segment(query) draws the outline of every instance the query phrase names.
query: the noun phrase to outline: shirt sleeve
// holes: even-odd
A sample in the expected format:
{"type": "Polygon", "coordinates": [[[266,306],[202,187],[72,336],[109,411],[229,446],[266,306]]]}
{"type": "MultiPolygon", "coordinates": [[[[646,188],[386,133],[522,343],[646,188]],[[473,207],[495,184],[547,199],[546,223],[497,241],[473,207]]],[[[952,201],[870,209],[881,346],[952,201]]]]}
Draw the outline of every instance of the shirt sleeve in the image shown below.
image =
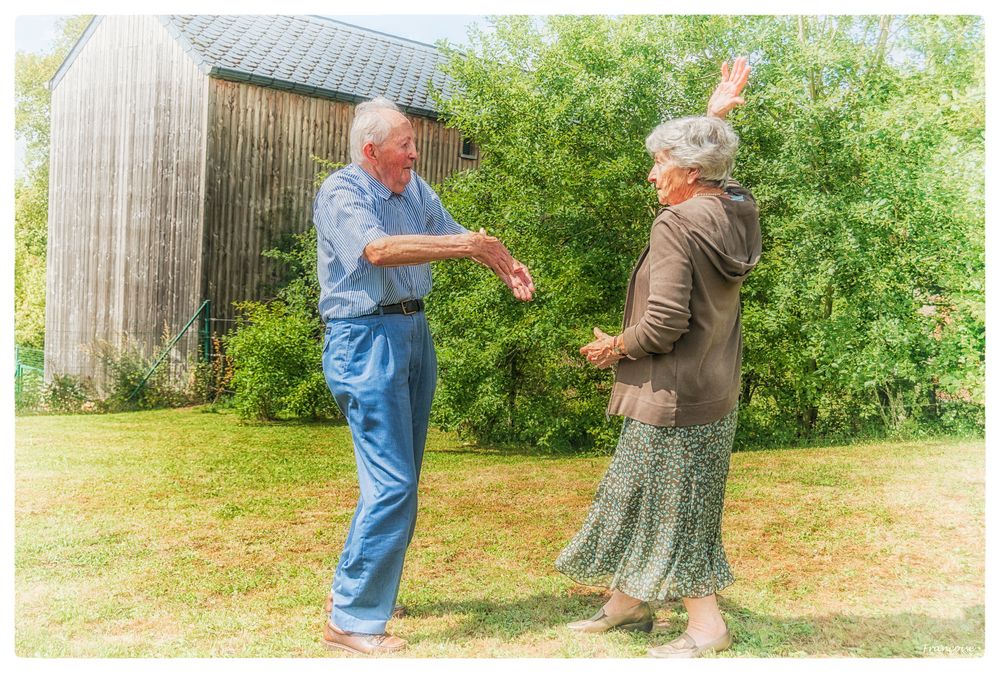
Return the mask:
{"type": "Polygon", "coordinates": [[[314,220],[319,236],[329,243],[334,253],[343,266],[346,275],[350,275],[357,269],[361,261],[365,247],[370,243],[388,235],[372,207],[361,194],[348,183],[340,183],[329,188],[323,187],[317,197],[314,209],[314,220]]]}
{"type": "Polygon", "coordinates": [[[693,273],[687,238],[681,228],[668,222],[657,221],[651,229],[649,260],[649,292],[646,310],[636,324],[623,330],[623,343],[629,357],[635,359],[652,354],[671,353],[676,341],[688,331],[691,316],[690,303],[693,273]]]}
{"type": "Polygon", "coordinates": [[[444,207],[437,193],[421,179],[420,185],[427,222],[428,233],[435,235],[448,235],[469,233],[467,229],[456,222],[444,207]]]}

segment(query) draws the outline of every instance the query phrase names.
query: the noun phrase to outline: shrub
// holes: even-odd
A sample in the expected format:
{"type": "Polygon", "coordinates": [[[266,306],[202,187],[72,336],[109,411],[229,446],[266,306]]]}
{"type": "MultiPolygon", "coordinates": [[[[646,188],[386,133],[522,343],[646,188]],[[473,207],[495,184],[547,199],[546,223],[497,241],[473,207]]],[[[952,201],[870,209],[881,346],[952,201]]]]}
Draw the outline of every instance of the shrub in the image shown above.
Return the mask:
{"type": "Polygon", "coordinates": [[[19,414],[34,411],[40,409],[43,400],[44,384],[41,373],[33,370],[29,370],[22,373],[15,385],[15,413],[19,414]]]}
{"type": "Polygon", "coordinates": [[[444,69],[456,80],[455,94],[439,101],[449,123],[478,144],[483,158],[477,169],[448,178],[441,196],[447,208],[467,229],[488,228],[531,268],[539,291],[531,304],[518,305],[486,271],[463,262],[436,265],[429,313],[440,350],[441,378],[435,420],[483,442],[529,444],[546,450],[605,448],[618,423],[603,417],[611,374],[590,369],[576,351],[596,326],[617,333],[630,269],[646,244],[656,207],[642,138],[663,118],[702,113],[722,60],[752,54],[753,71],[744,107],[729,116],[742,141],[734,176],[753,191],[760,205],[764,255],[743,289],[744,375],[741,442],[761,444],[872,434],[904,434],[974,424],[984,406],[984,26],[980,17],[723,17],[620,16],[497,17],[492,30],[476,34],[471,49],[450,51],[444,69]]]}
{"type": "Polygon", "coordinates": [[[334,401],[328,390],[322,373],[321,352],[321,323],[307,311],[279,299],[267,303],[247,302],[236,305],[241,312],[238,328],[224,339],[225,347],[233,362],[232,384],[234,389],[233,405],[241,416],[246,419],[273,420],[283,416],[327,417],[337,413],[334,401]]]}
{"type": "Polygon", "coordinates": [[[222,340],[216,333],[211,340],[211,352],[209,361],[199,361],[190,371],[186,390],[189,397],[198,402],[216,405],[227,400],[232,396],[233,363],[232,356],[223,351],[222,340]]]}
{"type": "Polygon", "coordinates": [[[70,375],[55,375],[49,383],[45,386],[42,394],[41,405],[42,410],[57,413],[77,413],[94,409],[93,400],[95,396],[94,390],[90,383],[76,376],[70,375]]]}
{"type": "MultiPolygon", "coordinates": [[[[154,362],[154,358],[147,355],[141,345],[124,336],[118,345],[100,339],[92,348],[92,352],[103,367],[104,383],[100,391],[100,404],[104,411],[118,411],[181,406],[192,401],[184,391],[181,383],[172,379],[169,362],[162,362],[145,382],[141,390],[135,392],[154,362]]],[[[164,344],[169,339],[164,335],[164,344]]]]}

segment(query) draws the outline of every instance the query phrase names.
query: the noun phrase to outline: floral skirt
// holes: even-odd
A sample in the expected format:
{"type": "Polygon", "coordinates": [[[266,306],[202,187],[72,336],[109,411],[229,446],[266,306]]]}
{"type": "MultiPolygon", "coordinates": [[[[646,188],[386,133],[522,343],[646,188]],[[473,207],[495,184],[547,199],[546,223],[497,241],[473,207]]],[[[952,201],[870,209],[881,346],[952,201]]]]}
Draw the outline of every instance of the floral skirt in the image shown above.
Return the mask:
{"type": "Polygon", "coordinates": [[[736,408],[724,418],[710,424],[679,427],[660,427],[625,418],[616,453],[600,485],[582,528],[555,561],[557,569],[579,583],[615,589],[640,600],[666,600],[684,597],[704,597],[720,591],[734,582],[721,540],[721,525],[725,488],[737,418],[736,408]]]}

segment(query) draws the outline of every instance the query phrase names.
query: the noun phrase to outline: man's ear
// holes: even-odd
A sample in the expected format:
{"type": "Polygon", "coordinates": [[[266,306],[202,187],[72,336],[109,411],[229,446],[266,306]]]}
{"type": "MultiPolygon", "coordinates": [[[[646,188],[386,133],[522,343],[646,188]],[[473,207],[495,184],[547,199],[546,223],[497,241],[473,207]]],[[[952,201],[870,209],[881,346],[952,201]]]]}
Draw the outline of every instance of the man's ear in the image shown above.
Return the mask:
{"type": "Polygon", "coordinates": [[[374,162],[376,158],[376,149],[375,144],[371,142],[368,142],[363,145],[362,150],[363,156],[370,162],[374,162]]]}

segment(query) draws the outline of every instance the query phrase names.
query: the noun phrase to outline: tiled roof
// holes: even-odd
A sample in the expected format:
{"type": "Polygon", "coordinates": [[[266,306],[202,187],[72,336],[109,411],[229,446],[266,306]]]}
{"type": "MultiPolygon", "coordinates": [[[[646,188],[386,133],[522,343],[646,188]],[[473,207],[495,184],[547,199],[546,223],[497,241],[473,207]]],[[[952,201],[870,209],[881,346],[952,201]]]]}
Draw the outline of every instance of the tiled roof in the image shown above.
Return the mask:
{"type": "Polygon", "coordinates": [[[159,18],[207,75],[304,93],[358,102],[382,94],[411,113],[436,116],[436,106],[430,94],[432,86],[448,97],[454,84],[436,66],[444,59],[436,47],[318,17],[305,16],[189,15],[172,15],[159,18]]]}

